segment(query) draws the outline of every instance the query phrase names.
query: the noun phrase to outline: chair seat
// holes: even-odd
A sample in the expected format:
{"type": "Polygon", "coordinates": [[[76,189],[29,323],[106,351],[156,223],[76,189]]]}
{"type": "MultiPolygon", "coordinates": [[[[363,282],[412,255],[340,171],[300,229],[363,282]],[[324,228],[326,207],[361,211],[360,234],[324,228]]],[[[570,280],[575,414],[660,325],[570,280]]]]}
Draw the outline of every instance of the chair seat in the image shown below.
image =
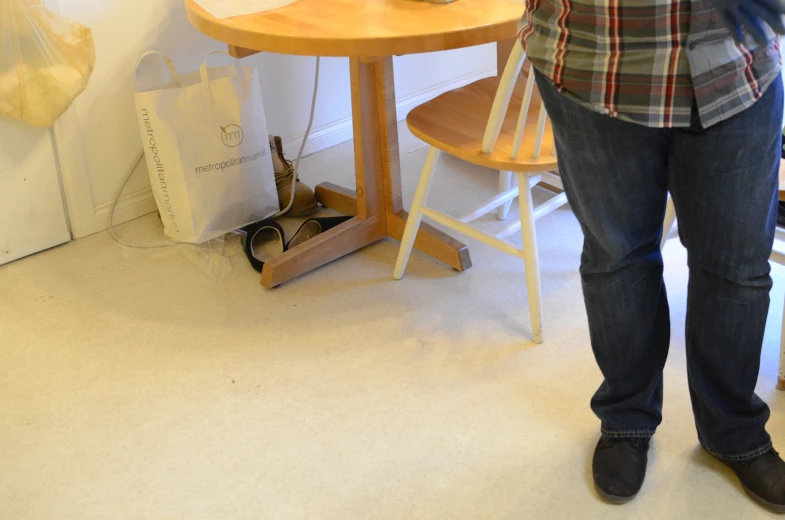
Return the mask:
{"type": "Polygon", "coordinates": [[[477,81],[465,87],[448,92],[412,110],[407,117],[407,124],[414,135],[430,145],[469,162],[497,170],[534,173],[555,170],[557,166],[557,158],[553,153],[554,141],[549,119],[546,126],[540,156],[536,159],[532,157],[539,113],[541,104],[535,90],[528,114],[522,145],[517,159],[511,158],[517,121],[525,90],[525,79],[519,76],[514,91],[500,135],[495,147],[490,154],[482,153],[482,145],[485,131],[499,84],[499,77],[493,77],[477,81]]]}

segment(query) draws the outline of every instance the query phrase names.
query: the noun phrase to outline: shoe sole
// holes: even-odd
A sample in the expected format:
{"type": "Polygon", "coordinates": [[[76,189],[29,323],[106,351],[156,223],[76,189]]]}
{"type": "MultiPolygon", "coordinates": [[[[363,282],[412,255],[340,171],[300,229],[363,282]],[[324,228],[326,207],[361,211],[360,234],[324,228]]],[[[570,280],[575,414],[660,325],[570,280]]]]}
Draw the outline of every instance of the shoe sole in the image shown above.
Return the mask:
{"type": "Polygon", "coordinates": [[[599,496],[604,500],[612,504],[619,505],[625,504],[630,502],[637,497],[638,493],[628,497],[617,496],[609,494],[604,491],[595,483],[595,489],[599,496]]]}
{"type": "MultiPolygon", "coordinates": [[[[758,495],[748,488],[747,486],[740,482],[746,494],[755,502],[762,507],[778,514],[785,514],[785,505],[777,504],[768,501],[758,495]]],[[[732,471],[732,468],[727,463],[727,462],[721,459],[715,459],[718,460],[732,471]]],[[[705,450],[710,454],[712,453],[705,450]]]]}
{"type": "Polygon", "coordinates": [[[785,514],[785,505],[775,504],[768,501],[759,496],[742,484],[743,488],[750,498],[761,506],[773,512],[780,514],[785,514]]]}

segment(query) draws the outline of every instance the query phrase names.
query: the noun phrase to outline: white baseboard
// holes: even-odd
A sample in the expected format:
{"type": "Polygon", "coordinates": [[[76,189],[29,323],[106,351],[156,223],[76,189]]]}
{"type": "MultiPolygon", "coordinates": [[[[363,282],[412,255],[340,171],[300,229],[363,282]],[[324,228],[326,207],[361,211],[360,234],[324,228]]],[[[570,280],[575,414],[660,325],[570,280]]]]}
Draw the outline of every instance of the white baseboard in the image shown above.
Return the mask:
{"type": "MultiPolygon", "coordinates": [[[[397,112],[399,121],[404,120],[412,109],[443,93],[469,84],[473,82],[496,74],[496,68],[488,68],[479,70],[455,79],[435,85],[426,89],[404,97],[397,101],[397,112]]],[[[352,139],[353,135],[352,117],[348,117],[312,130],[304,152],[305,156],[327,149],[352,139]]],[[[151,189],[147,188],[122,197],[118,203],[114,221],[116,225],[138,218],[156,211],[157,207],[151,189]]],[[[94,208],[96,220],[96,231],[108,229],[112,203],[107,203],[94,208]]],[[[304,135],[287,139],[283,143],[288,156],[292,157],[296,155],[303,141],[304,135]]]]}
{"type": "MultiPolygon", "coordinates": [[[[131,194],[123,196],[118,203],[114,218],[114,224],[115,226],[157,211],[157,206],[151,189],[149,187],[131,194]]],[[[105,230],[109,228],[110,216],[112,203],[106,203],[95,208],[95,213],[97,224],[101,230],[105,230]]]]}

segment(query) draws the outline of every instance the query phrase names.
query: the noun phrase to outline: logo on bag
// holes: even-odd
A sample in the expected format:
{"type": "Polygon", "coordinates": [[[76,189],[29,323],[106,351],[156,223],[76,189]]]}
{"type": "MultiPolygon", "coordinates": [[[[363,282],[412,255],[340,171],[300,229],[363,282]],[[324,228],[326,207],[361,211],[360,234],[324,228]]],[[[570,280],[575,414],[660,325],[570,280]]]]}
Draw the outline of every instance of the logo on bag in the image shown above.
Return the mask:
{"type": "Polygon", "coordinates": [[[230,148],[235,148],[241,145],[244,140],[244,130],[238,125],[221,126],[221,137],[224,145],[230,148]]]}

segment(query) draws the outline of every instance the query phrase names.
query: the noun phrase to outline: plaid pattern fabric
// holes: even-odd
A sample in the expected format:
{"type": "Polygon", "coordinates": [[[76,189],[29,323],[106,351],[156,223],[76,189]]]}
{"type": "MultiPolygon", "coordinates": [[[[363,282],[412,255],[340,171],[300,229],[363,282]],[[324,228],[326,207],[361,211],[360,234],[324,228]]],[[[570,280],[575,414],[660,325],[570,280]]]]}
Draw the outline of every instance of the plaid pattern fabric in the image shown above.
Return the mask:
{"type": "Polygon", "coordinates": [[[753,104],[779,75],[781,64],[778,38],[770,31],[770,44],[764,47],[758,46],[751,38],[737,46],[722,24],[720,16],[707,0],[529,0],[521,24],[520,38],[534,67],[553,82],[560,91],[587,107],[614,117],[651,127],[689,127],[694,102],[704,127],[709,127],[742,111],[753,104]]]}

